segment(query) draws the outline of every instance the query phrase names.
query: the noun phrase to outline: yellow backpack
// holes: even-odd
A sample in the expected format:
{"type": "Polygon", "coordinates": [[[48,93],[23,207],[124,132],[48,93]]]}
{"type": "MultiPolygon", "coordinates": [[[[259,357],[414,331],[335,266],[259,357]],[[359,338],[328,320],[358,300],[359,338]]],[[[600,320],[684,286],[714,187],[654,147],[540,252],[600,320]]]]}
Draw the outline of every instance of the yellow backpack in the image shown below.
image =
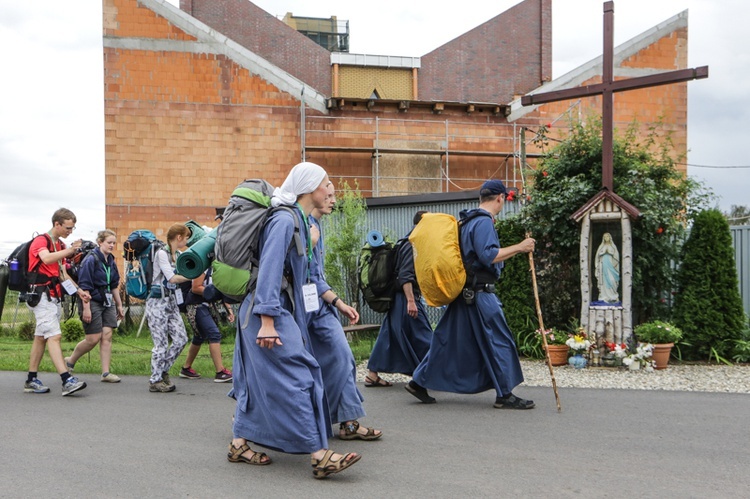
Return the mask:
{"type": "Polygon", "coordinates": [[[449,304],[461,293],[466,281],[466,274],[461,256],[458,229],[459,225],[454,216],[441,213],[425,213],[420,221],[414,228],[409,238],[413,248],[414,264],[416,277],[421,293],[428,305],[437,307],[449,304]]]}
{"type": "Polygon", "coordinates": [[[440,213],[425,213],[420,221],[414,228],[409,237],[413,250],[415,273],[420,290],[427,304],[434,307],[448,305],[460,295],[466,283],[467,275],[461,253],[459,234],[460,226],[475,217],[489,214],[478,211],[459,222],[451,215],[440,213]]]}

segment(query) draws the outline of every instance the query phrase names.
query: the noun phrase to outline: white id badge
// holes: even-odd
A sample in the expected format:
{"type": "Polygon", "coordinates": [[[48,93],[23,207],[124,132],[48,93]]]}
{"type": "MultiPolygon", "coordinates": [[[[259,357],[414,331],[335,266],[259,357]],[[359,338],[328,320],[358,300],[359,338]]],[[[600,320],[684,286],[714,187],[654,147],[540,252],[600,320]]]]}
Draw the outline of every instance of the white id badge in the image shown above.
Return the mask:
{"type": "Polygon", "coordinates": [[[111,292],[106,292],[104,296],[104,306],[108,308],[112,306],[113,304],[113,296],[111,292]]]}
{"type": "Polygon", "coordinates": [[[179,287],[173,290],[177,304],[180,305],[184,303],[184,300],[182,291],[179,287]]]}
{"type": "Polygon", "coordinates": [[[77,286],[73,283],[71,279],[66,279],[61,283],[66,292],[70,295],[72,295],[76,294],[77,290],[77,286]]]}
{"type": "Polygon", "coordinates": [[[309,313],[319,310],[319,303],[316,285],[312,283],[309,283],[302,286],[304,302],[305,311],[309,313]]]}

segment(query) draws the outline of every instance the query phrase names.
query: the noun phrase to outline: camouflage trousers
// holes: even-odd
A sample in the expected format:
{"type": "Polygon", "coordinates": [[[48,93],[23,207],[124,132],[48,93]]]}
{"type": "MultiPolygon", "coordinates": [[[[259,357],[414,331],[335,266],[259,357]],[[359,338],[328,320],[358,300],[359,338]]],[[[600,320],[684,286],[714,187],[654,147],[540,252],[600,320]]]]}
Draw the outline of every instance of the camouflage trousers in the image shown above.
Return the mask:
{"type": "Polygon", "coordinates": [[[161,298],[148,298],[146,304],[146,316],[153,342],[151,365],[152,371],[150,382],[155,383],[161,380],[164,372],[168,372],[180,354],[187,343],[188,339],[184,324],[177,305],[173,295],[161,298]],[[171,338],[172,344],[168,345],[171,338]]]}

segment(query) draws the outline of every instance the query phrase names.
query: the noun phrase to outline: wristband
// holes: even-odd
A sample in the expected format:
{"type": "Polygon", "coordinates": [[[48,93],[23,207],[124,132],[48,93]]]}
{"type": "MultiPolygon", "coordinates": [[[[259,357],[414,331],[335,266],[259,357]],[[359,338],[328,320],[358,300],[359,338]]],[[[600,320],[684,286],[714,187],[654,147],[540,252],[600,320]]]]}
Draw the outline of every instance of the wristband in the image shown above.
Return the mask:
{"type": "Polygon", "coordinates": [[[341,299],[337,296],[332,300],[331,305],[335,307],[337,302],[341,299]]]}

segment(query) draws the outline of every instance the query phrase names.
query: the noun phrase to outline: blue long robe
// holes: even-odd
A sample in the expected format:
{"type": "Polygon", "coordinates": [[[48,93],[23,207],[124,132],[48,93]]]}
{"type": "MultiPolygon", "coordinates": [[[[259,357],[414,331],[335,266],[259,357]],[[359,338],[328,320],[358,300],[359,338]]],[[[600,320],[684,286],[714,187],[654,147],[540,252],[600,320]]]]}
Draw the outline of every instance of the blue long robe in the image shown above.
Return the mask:
{"type": "Polygon", "coordinates": [[[396,261],[398,289],[391,307],[383,321],[368,363],[368,369],[375,372],[400,373],[407,375],[411,375],[427,353],[432,336],[432,329],[423,304],[419,298],[419,289],[414,270],[413,250],[408,241],[400,247],[396,261]],[[403,291],[403,285],[412,282],[412,288],[415,294],[418,316],[413,318],[407,314],[407,298],[403,291]]]}
{"type": "MultiPolygon", "coordinates": [[[[474,304],[468,306],[461,296],[451,303],[435,329],[428,354],[416,369],[413,376],[414,381],[425,388],[456,393],[478,393],[494,388],[499,396],[507,395],[524,380],[513,336],[507,324],[500,301],[494,293],[478,292],[474,304]]],[[[472,260],[475,269],[493,273],[497,279],[501,273],[502,263],[491,263],[501,246],[491,217],[479,216],[465,223],[460,232],[462,252],[467,262],[472,260]]],[[[475,210],[461,211],[461,218],[471,215],[475,210]]]]}
{"type": "Polygon", "coordinates": [[[289,453],[311,453],[328,447],[327,438],[332,435],[320,367],[312,353],[301,287],[307,278],[308,264],[307,255],[299,256],[294,248],[287,252],[294,233],[294,215],[299,217],[302,242],[307,247],[306,221],[301,213],[282,210],[273,213],[264,228],[260,241],[259,284],[253,301],[249,294],[241,305],[238,316],[239,326],[235,347],[233,374],[233,394],[237,401],[233,433],[236,438],[243,438],[266,447],[289,453]],[[260,348],[256,343],[256,337],[261,325],[260,315],[274,316],[274,324],[283,345],[272,349],[260,348]],[[294,294],[294,313],[288,295],[280,289],[285,264],[291,269],[294,294]],[[243,324],[252,305],[247,324],[243,324]]]}
{"type": "MultiPolygon", "coordinates": [[[[339,423],[358,419],[366,415],[362,403],[364,399],[356,385],[356,363],[339,319],[336,309],[319,297],[319,311],[308,314],[308,327],[314,355],[320,364],[332,423],[339,423]]],[[[331,289],[324,278],[324,250],[323,235],[319,223],[313,216],[309,220],[321,230],[321,236],[313,251],[313,264],[311,272],[311,280],[315,283],[319,296],[331,289]]]]}

